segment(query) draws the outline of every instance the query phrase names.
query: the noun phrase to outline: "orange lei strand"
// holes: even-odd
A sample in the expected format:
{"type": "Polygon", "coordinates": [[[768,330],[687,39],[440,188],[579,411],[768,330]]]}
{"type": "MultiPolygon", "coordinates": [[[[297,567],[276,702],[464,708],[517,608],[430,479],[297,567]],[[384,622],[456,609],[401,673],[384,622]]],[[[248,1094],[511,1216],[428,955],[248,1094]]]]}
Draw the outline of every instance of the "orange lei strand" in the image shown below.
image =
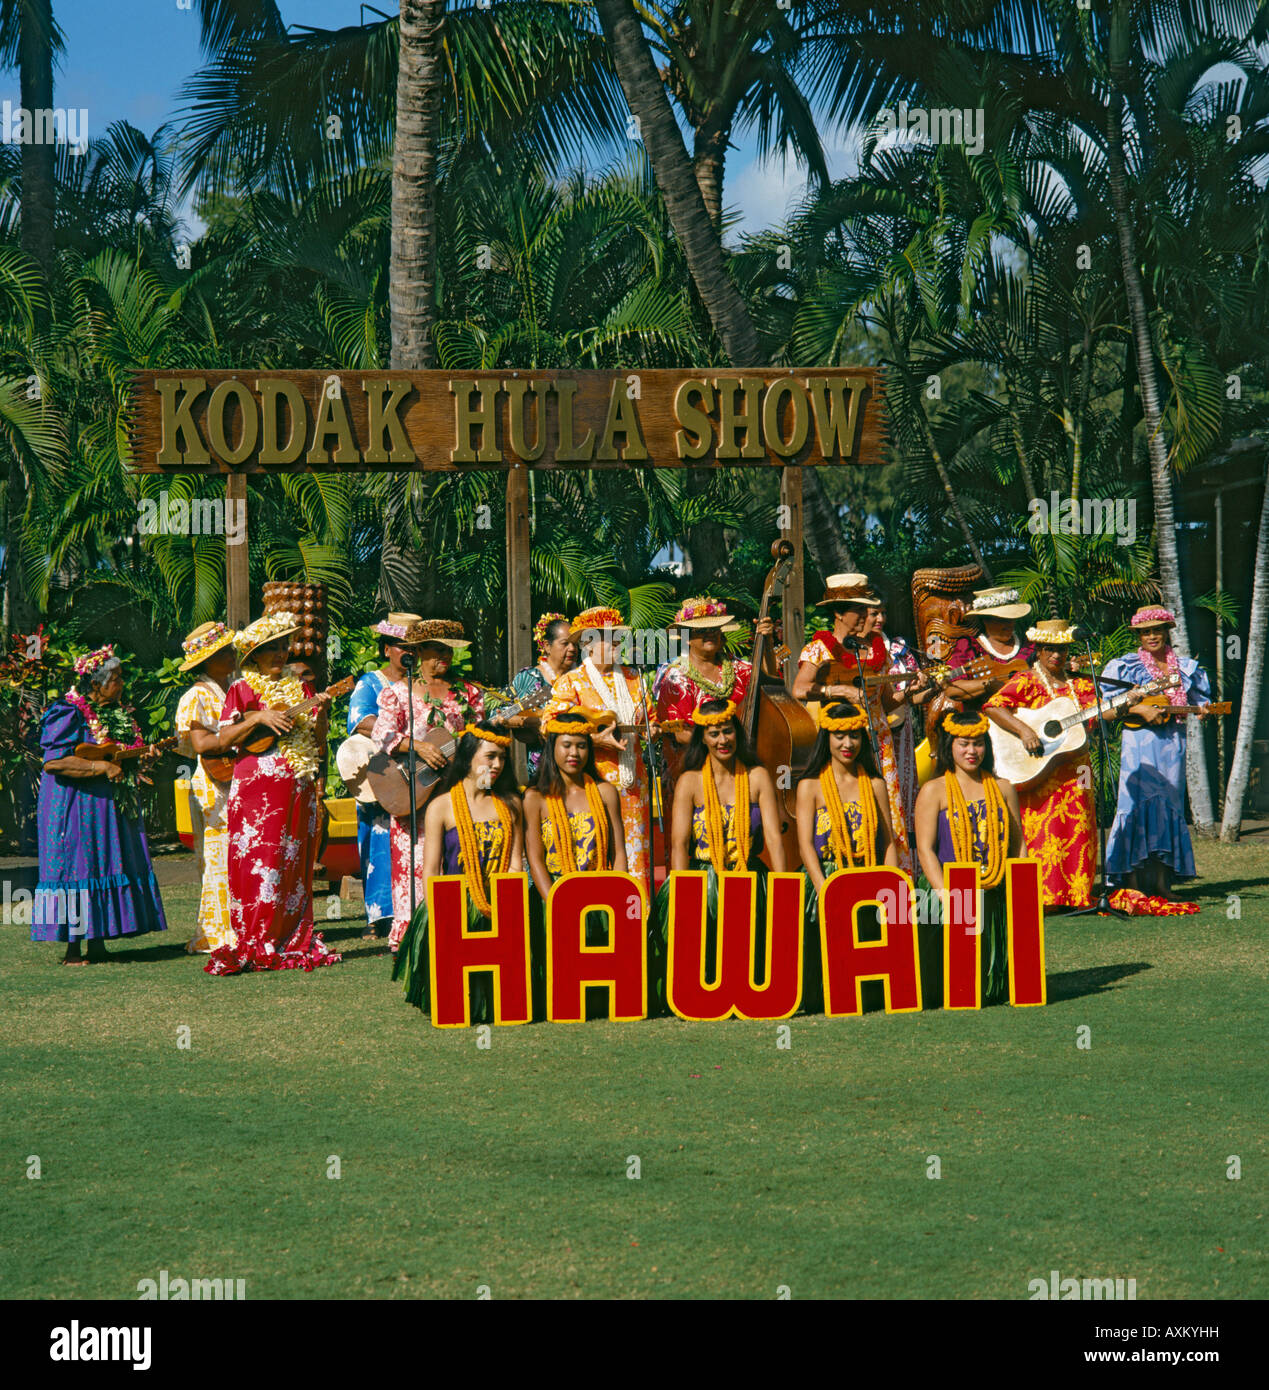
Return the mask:
{"type": "Polygon", "coordinates": [[[848,868],[876,866],[876,842],[878,818],[877,806],[870,779],[867,775],[857,776],[859,806],[861,814],[861,845],[857,859],[854,839],[847,821],[837,782],[831,765],[826,765],[818,778],[830,820],[830,841],[839,863],[848,868]]]}
{"type": "MultiPolygon", "coordinates": [[[[727,851],[722,808],[715,781],[712,760],[707,758],[703,780],[703,794],[708,854],[715,871],[720,874],[726,870],[727,851]]],[[[750,850],[750,806],[748,769],[737,761],[734,777],[733,826],[737,850],[737,867],[742,871],[747,867],[750,850]],[[745,814],[739,814],[742,806],[745,814]]]]}
{"type": "MultiPolygon", "coordinates": [[[[578,872],[578,867],[570,819],[563,794],[553,793],[546,798],[548,817],[553,830],[557,853],[563,873],[578,872]]],[[[588,806],[595,828],[600,869],[608,865],[609,830],[607,810],[603,803],[599,788],[594,779],[586,775],[585,786],[588,806]]]]}
{"type": "Polygon", "coordinates": [[[510,810],[500,799],[495,797],[495,809],[503,831],[503,839],[497,862],[486,874],[482,872],[478,843],[465,789],[461,781],[451,789],[451,803],[461,851],[467,891],[481,915],[492,916],[492,907],[484,886],[486,879],[491,880],[494,874],[505,872],[510,859],[512,839],[512,819],[510,810]]]}
{"type": "MultiPolygon", "coordinates": [[[[983,776],[985,828],[984,837],[987,842],[987,862],[981,865],[981,886],[985,889],[997,886],[1003,877],[1008,845],[1008,817],[1003,795],[995,778],[987,773],[983,776]],[[1006,832],[1001,834],[1002,817],[1006,832]]],[[[949,826],[957,863],[967,864],[977,862],[968,804],[954,772],[946,772],[944,778],[949,826]]]]}

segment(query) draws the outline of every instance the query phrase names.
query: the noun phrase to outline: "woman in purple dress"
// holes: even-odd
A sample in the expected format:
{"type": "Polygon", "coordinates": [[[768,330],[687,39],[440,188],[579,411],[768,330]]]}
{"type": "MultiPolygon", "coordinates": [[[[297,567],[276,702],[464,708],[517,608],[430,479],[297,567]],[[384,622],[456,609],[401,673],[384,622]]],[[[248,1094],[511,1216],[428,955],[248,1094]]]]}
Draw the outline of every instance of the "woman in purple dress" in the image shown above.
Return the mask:
{"type": "Polygon", "coordinates": [[[127,763],[75,756],[76,745],[113,743],[125,747],[139,747],[143,741],[138,726],[119,702],[123,692],[121,665],[109,645],[77,660],[75,670],[87,693],[71,688],[45,710],[40,730],[43,767],[38,806],[39,874],[31,927],[32,940],[66,942],[65,964],[86,964],[81,943],[87,942],[86,962],[106,960],[105,940],[167,929],[139,809],[136,758],[127,763]]]}

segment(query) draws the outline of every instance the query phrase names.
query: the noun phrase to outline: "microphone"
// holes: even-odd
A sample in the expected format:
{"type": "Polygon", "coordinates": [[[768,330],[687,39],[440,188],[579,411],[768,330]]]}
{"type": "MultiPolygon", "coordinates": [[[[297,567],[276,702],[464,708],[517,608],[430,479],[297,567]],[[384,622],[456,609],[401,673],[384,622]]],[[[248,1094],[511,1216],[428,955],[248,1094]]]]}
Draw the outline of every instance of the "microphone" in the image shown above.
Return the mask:
{"type": "Polygon", "coordinates": [[[403,651],[400,659],[400,663],[403,669],[408,672],[415,669],[417,658],[416,654],[412,651],[403,651]]]}

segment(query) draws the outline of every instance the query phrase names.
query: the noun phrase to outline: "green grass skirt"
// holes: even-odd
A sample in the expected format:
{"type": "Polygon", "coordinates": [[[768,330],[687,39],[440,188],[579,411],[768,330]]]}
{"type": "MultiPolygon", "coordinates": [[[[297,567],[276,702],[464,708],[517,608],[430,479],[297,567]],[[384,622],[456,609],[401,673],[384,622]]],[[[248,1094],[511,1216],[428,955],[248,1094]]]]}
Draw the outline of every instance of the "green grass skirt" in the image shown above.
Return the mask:
{"type": "MultiPolygon", "coordinates": [[[[1008,1002],[1009,994],[1007,912],[1007,887],[1004,881],[996,887],[982,893],[983,919],[981,923],[981,1001],[984,1006],[1008,1002]]],[[[923,1009],[929,1010],[943,1007],[943,971],[946,928],[939,919],[918,924],[923,1009]]],[[[938,917],[941,911],[941,899],[933,892],[927,879],[921,874],[917,886],[927,890],[927,902],[934,906],[929,916],[938,917]]]]}

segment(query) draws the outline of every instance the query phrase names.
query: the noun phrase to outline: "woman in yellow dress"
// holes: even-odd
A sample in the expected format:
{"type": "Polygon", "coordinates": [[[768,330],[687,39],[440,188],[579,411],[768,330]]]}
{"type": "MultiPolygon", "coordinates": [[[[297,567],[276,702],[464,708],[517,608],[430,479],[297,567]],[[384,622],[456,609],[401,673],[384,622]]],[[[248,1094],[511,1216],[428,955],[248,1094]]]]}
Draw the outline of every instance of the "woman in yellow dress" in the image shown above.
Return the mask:
{"type": "Polygon", "coordinates": [[[181,698],[174,718],[182,755],[197,760],[191,779],[192,810],[202,833],[195,836],[201,879],[200,905],[196,932],[184,948],[190,953],[210,953],[237,940],[231,923],[228,872],[228,804],[231,781],[219,782],[208,775],[200,758],[224,754],[230,747],[227,737],[235,728],[221,729],[220,716],[237,662],[235,632],[218,622],[207,622],[190,633],[182,643],[184,658],[179,668],[182,672],[197,671],[197,678],[181,698]]]}
{"type": "Polygon", "coordinates": [[[628,872],[644,882],[647,899],[651,901],[652,878],[649,780],[640,743],[648,719],[653,740],[660,734],[655,708],[636,672],[620,664],[617,652],[618,638],[629,630],[620,611],[611,607],[589,608],[572,621],[571,633],[580,639],[585,658],[579,667],[562,675],[553,686],[551,699],[541,714],[544,724],[565,711],[581,709],[595,717],[608,714],[614,717],[593,738],[595,764],[600,777],[616,788],[620,797],[628,872]]]}
{"type": "MultiPolygon", "coordinates": [[[[843,869],[898,865],[898,854],[887,783],[879,774],[868,735],[868,715],[859,705],[845,701],[822,706],[817,720],[820,731],[797,790],[796,805],[799,845],[806,882],[803,1007],[806,1012],[820,1012],[823,1007],[822,961],[820,945],[819,902],[828,878],[843,869]]],[[[880,927],[873,911],[860,913],[860,941],[880,941],[880,927]]],[[[882,1005],[880,984],[866,981],[863,996],[865,1011],[882,1005]]]]}
{"type": "MultiPolygon", "coordinates": [[[[535,1018],[545,1016],[545,905],[553,884],[567,874],[627,870],[620,797],[616,789],[599,776],[594,759],[593,740],[597,728],[587,713],[575,709],[541,722],[540,731],[545,739],[536,782],[524,796],[525,843],[528,863],[538,899],[533,916],[532,973],[535,1018]]],[[[585,929],[587,946],[607,944],[607,919],[604,913],[588,913],[585,929]]],[[[606,1016],[606,1007],[587,1001],[587,1016],[606,1016]]]]}

